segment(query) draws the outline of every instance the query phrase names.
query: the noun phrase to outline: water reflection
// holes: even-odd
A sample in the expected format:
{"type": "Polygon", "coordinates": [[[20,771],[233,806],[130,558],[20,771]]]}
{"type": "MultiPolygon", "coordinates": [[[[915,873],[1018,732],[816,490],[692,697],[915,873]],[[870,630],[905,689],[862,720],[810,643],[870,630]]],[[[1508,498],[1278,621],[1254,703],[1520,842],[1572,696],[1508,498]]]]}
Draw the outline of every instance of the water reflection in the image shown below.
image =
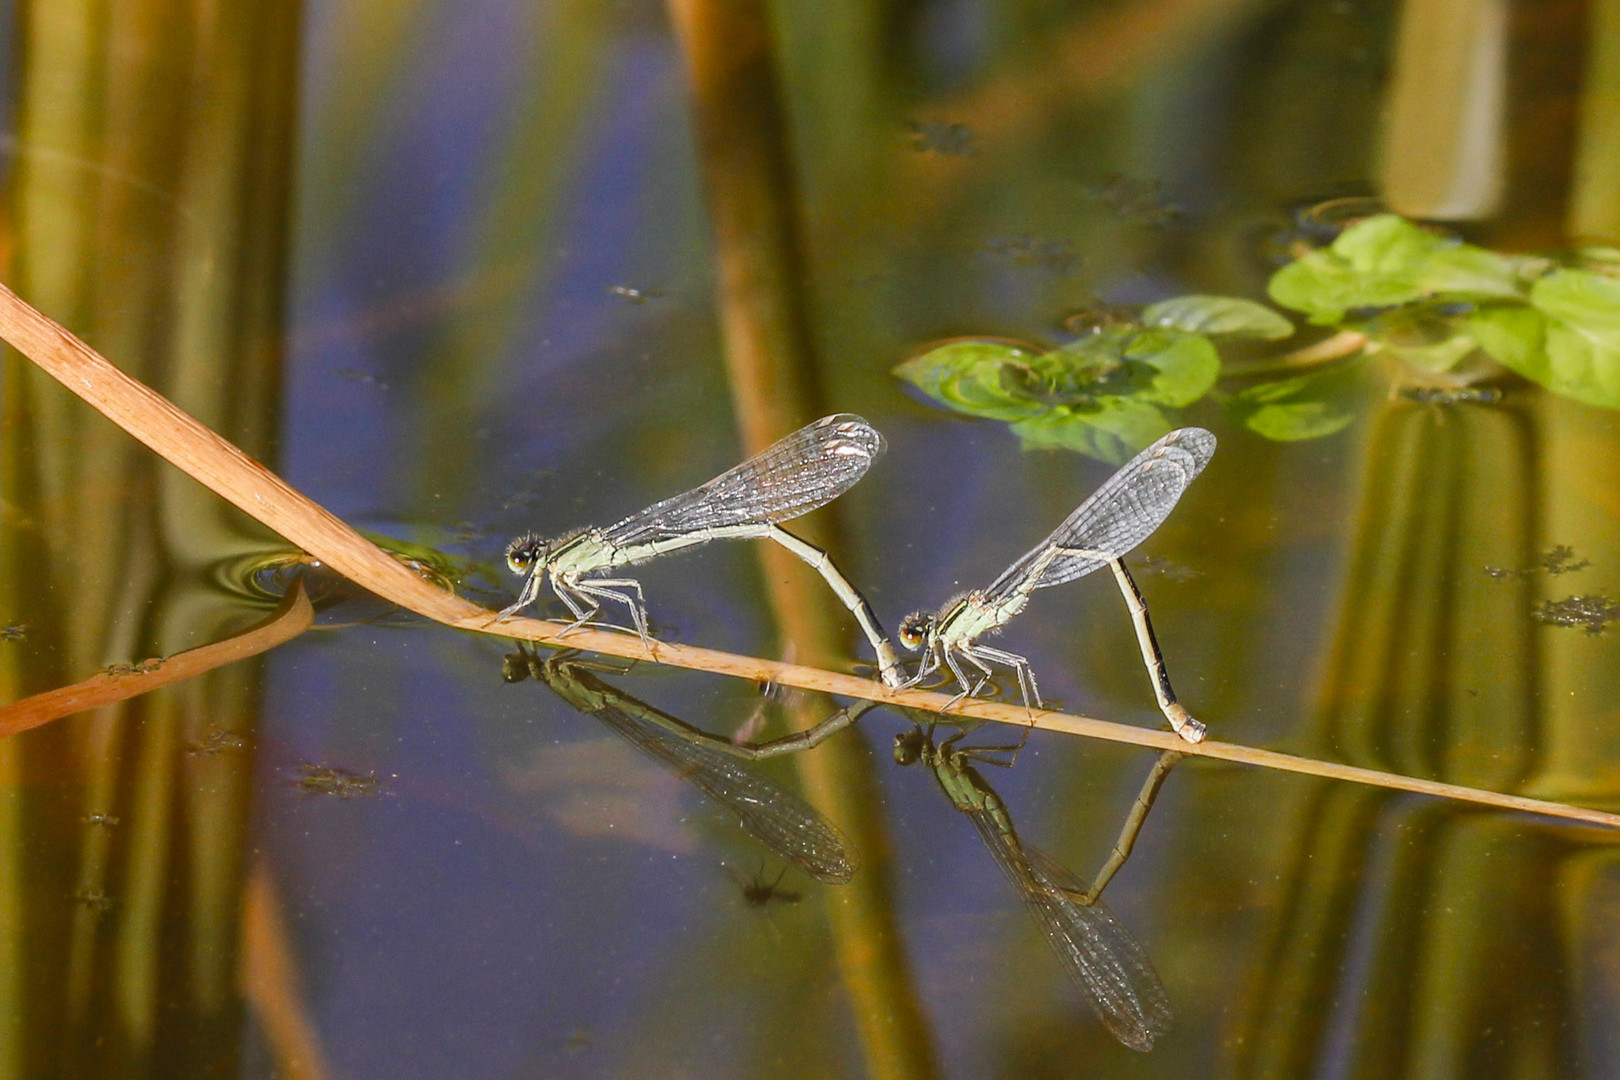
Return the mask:
{"type": "MultiPolygon", "coordinates": [[[[1183,755],[1174,751],[1163,754],[1140,792],[1102,869],[1087,887],[1049,856],[1021,842],[1003,801],[974,763],[1011,767],[1028,736],[1009,746],[962,746],[961,739],[982,727],[982,721],[963,721],[955,734],[936,743],[935,726],[951,719],[905,710],[914,727],[895,738],[894,758],[899,765],[924,763],[954,807],[968,816],[1075,984],[1111,1032],[1125,1045],[1144,1052],[1170,1030],[1172,1019],[1168,997],[1144,950],[1101,899],[1102,891],[1127,860],[1166,776],[1183,755]]],[[[780,887],[789,865],[825,882],[842,884],[854,877],[855,859],[839,830],[801,800],[739,763],[812,749],[874,708],[873,702],[857,702],[805,731],[748,746],[696,728],[606,682],[599,673],[624,670],[565,649],[545,657],[522,645],[502,659],[503,682],[541,681],[577,710],[600,718],[614,733],[738,818],[742,826],[788,863],[768,879],[763,860],[753,876],[738,881],[744,902],[751,907],[799,903],[802,894],[780,887]]]]}
{"type": "MultiPolygon", "coordinates": [[[[610,490],[632,510],[731,465],[714,433],[754,423],[716,348],[715,279],[675,48],[655,5],[509,3],[370,5],[308,4],[301,43],[294,5],[117,5],[117,19],[84,19],[74,3],[29,5],[16,23],[15,165],[9,189],[10,285],[338,512],[447,531],[470,519],[504,539],[545,514],[590,516],[610,490]],[[549,477],[542,506],[493,509],[538,468],[549,477]]],[[[870,805],[821,803],[859,843],[864,867],[837,904],[893,865],[922,980],[866,980],[834,965],[819,903],[794,908],[798,963],[685,925],[742,903],[672,872],[667,852],[576,841],[525,860],[531,837],[486,816],[541,693],[497,696],[487,657],[453,638],[365,628],[278,651],[262,687],[252,665],[11,742],[5,750],[5,1076],[271,1075],[256,1033],[276,1014],[233,993],[243,864],[261,845],[275,855],[317,1030],[347,1076],[551,1075],[568,1032],[590,1033],[590,1075],[900,1075],[850,1031],[922,1001],[938,1056],[958,1076],[1108,1073],[1102,1028],[1041,1000],[979,918],[976,868],[999,889],[976,843],[910,845],[889,864],[863,834],[940,807],[931,784],[900,775],[870,805]],[[412,777],[391,800],[299,800],[285,778],[302,753],[330,752],[412,777]],[[72,898],[79,887],[122,904],[99,922],[72,898]]],[[[886,369],[916,342],[981,331],[1024,338],[1093,295],[1138,304],[1182,292],[1263,295],[1248,237],[1311,191],[1381,191],[1371,149],[1388,113],[1389,25],[1424,3],[1126,3],[775,5],[783,94],[797,165],[780,189],[808,256],[775,279],[810,297],[808,386],[875,421],[901,451],[844,500],[842,561],[886,618],[1002,568],[1009,535],[1040,536],[1097,476],[1064,453],[1019,453],[1005,429],[931,414],[897,394],[886,369]],[[952,121],[921,154],[899,126],[908,115],[952,121]]],[[[1536,624],[1538,604],[1615,596],[1615,413],[1547,396],[1501,373],[1502,408],[1450,410],[1362,400],[1346,432],[1310,443],[1262,443],[1203,399],[1188,418],[1219,432],[1224,458],[1157,542],[1200,580],[1150,582],[1155,614],[1201,707],[1243,740],[1602,804],[1617,797],[1614,633],[1536,624]],[[1595,561],[1583,578],[1485,579],[1481,566],[1523,567],[1560,541],[1595,561]]],[[[1166,844],[1108,899],[1142,932],[1178,1001],[1178,1033],[1137,1070],[1261,1077],[1365,1075],[1539,1076],[1612,1070],[1620,969],[1614,850],[1578,831],[1308,781],[1199,767],[1155,815],[1166,844]]],[[[71,683],[107,663],[175,653],[241,622],[243,602],[196,568],[264,542],[55,388],[23,377],[8,388],[5,621],[33,628],[0,648],[13,695],[71,683]]],[[[1506,251],[1557,250],[1569,234],[1614,237],[1613,41],[1593,4],[1520,5],[1512,51],[1550,81],[1511,72],[1512,193],[1504,217],[1466,227],[1470,241],[1506,251]],[[1585,102],[1564,90],[1587,56],[1585,102]]],[[[1049,689],[1099,715],[1130,717],[1142,690],[1115,599],[1077,584],[1075,600],[1024,613],[1017,634],[1049,689]]],[[[646,579],[688,637],[758,656],[784,647],[751,555],[714,550],[646,579]]],[[[1002,787],[1027,831],[1067,858],[1102,840],[1083,789],[1120,783],[1105,752],[1049,746],[1002,787]]],[[[679,716],[714,715],[713,699],[672,695],[658,703],[679,716]]],[[[852,734],[804,756],[815,768],[864,744],[852,734]]],[[[868,954],[894,936],[862,930],[847,951],[868,954]]],[[[1434,97],[1471,116],[1467,93],[1434,97]]]]}
{"type": "Polygon", "coordinates": [[[963,730],[936,744],[932,724],[920,724],[895,738],[894,758],[899,765],[925,764],[952,805],[970,819],[996,862],[1037,922],[1070,978],[1108,1029],[1126,1046],[1145,1052],[1172,1027],[1172,1011],[1164,989],[1144,950],[1101,900],[1101,893],[1128,853],[1152,799],[1174,759],[1167,760],[1151,780],[1151,795],[1147,789],[1115,850],[1119,859],[1111,859],[1089,890],[1049,856],[1021,842],[1004,803],[972,762],[1011,766],[997,755],[1016,754],[1024,745],[963,747],[959,742],[968,732],[963,730]]]}
{"type": "Polygon", "coordinates": [[[742,746],[695,728],[606,683],[594,672],[606,669],[565,650],[543,659],[525,649],[503,658],[502,679],[515,683],[532,675],[581,712],[595,716],[623,739],[739,818],[743,827],[791,864],[823,882],[845,884],[854,876],[856,861],[843,834],[830,821],[798,797],[740,764],[738,759],[754,760],[810,748],[849,723],[855,713],[844,710],[811,730],[754,747],[742,746]]]}

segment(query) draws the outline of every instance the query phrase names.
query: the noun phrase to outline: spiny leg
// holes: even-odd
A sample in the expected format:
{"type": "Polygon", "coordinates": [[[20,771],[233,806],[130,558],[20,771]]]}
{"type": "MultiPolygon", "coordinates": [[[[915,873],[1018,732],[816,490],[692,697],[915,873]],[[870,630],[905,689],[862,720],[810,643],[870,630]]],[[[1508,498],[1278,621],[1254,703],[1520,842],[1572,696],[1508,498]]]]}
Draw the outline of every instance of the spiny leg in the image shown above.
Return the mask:
{"type": "Polygon", "coordinates": [[[971,760],[996,767],[1009,768],[1016,762],[1017,752],[1022,748],[1023,742],[1013,745],[957,747],[961,740],[985,726],[989,721],[975,718],[960,725],[957,731],[939,744],[938,749],[942,756],[971,760]],[[999,754],[1012,754],[1012,760],[1002,761],[993,756],[999,754]]]}
{"type": "MultiPolygon", "coordinates": [[[[937,747],[942,756],[948,756],[957,752],[957,745],[962,739],[983,727],[989,722],[975,717],[961,723],[955,732],[939,743],[937,747]]],[[[932,721],[928,725],[928,738],[932,739],[934,725],[932,721]]]]}
{"type": "Polygon", "coordinates": [[[923,679],[937,671],[941,665],[941,650],[935,646],[930,646],[928,652],[919,660],[917,670],[908,678],[898,684],[897,689],[908,689],[918,685],[923,679]]]}
{"type": "MultiPolygon", "coordinates": [[[[1026,744],[1031,727],[1025,725],[1021,739],[1016,744],[974,746],[962,748],[956,752],[959,756],[992,766],[1004,768],[1014,767],[1022,749],[1026,744]],[[992,755],[1010,755],[1007,760],[1002,760],[992,755]]],[[[951,743],[985,723],[981,722],[952,737],[947,743],[951,743]]]]}
{"type": "Polygon", "coordinates": [[[498,612],[494,621],[499,622],[508,619],[535,601],[538,596],[544,572],[543,567],[535,566],[526,577],[518,598],[514,603],[498,612]]]}
{"type": "Polygon", "coordinates": [[[1015,763],[1019,752],[1027,742],[1030,732],[1035,726],[1031,704],[1032,697],[1036,708],[1044,708],[1039,695],[1030,663],[1026,657],[975,643],[964,651],[984,667],[987,662],[999,663],[1012,669],[1016,674],[1029,721],[1017,746],[1013,751],[1013,759],[1009,764],[1015,763]]]}
{"type": "Polygon", "coordinates": [[[553,581],[554,592],[563,600],[575,619],[559,633],[559,637],[565,636],[591,620],[600,610],[600,604],[590,596],[586,590],[576,588],[561,581],[553,581]]]}
{"type": "Polygon", "coordinates": [[[978,692],[993,674],[993,671],[972,656],[970,652],[942,646],[941,651],[946,664],[962,689],[940,710],[942,715],[967,698],[977,696],[978,692]],[[955,654],[959,651],[970,658],[984,673],[976,683],[970,683],[962,668],[955,659],[955,654]]]}
{"type": "Polygon", "coordinates": [[[1044,708],[1035,680],[1030,662],[1026,657],[975,643],[964,651],[982,661],[1000,664],[1014,671],[1018,679],[1023,700],[1027,710],[1032,710],[1031,701],[1034,708],[1044,708]]]}
{"type": "Polygon", "coordinates": [[[1108,560],[1129,609],[1136,631],[1144,663],[1152,680],[1158,705],[1174,731],[1187,741],[1193,743],[1201,742],[1206,732],[1205,725],[1192,717],[1177,700],[1170,683],[1165,663],[1154,633],[1143,596],[1120,558],[1114,557],[1108,560]]]}
{"type": "MultiPolygon", "coordinates": [[[[624,603],[629,610],[636,633],[644,645],[650,650],[653,646],[647,623],[644,594],[639,583],[633,579],[592,579],[575,583],[573,588],[586,596],[598,599],[611,599],[624,603]],[[614,590],[627,587],[635,591],[636,598],[614,590]]],[[[593,605],[593,613],[599,609],[599,605],[593,605]]]]}

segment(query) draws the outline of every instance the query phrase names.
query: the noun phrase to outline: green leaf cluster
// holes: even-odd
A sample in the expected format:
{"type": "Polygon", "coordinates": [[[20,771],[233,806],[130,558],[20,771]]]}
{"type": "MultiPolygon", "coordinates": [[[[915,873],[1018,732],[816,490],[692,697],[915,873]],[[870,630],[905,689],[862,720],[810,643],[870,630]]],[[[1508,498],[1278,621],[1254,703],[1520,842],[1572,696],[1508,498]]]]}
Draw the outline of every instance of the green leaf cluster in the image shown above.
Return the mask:
{"type": "MultiPolygon", "coordinates": [[[[1364,354],[1380,354],[1428,377],[1443,375],[1480,352],[1553,392],[1603,407],[1620,408],[1620,252],[1589,251],[1582,266],[1559,268],[1547,259],[1499,254],[1420,227],[1396,215],[1383,213],[1349,225],[1328,247],[1309,251],[1275,273],[1267,287],[1271,300],[1318,325],[1359,334],[1364,354]]],[[[1217,341],[1272,342],[1293,334],[1293,323],[1278,311],[1250,300],[1190,294],[1145,307],[1131,326],[1108,323],[1068,344],[1051,350],[995,340],[960,340],[930,350],[893,369],[927,395],[961,413],[1008,422],[1026,447],[1064,447],[1118,464],[1173,426],[1173,412],[1211,393],[1221,372],[1217,341]]],[[[1328,365],[1217,395],[1236,421],[1268,439],[1295,440],[1328,436],[1352,423],[1367,383],[1365,365],[1339,354],[1328,365]]]]}
{"type": "Polygon", "coordinates": [[[1367,218],[1345,230],[1329,247],[1308,253],[1276,273],[1268,286],[1272,299],[1320,324],[1353,328],[1369,335],[1369,352],[1382,351],[1425,373],[1443,373],[1480,348],[1496,361],[1553,392],[1602,407],[1620,408],[1620,284],[1613,261],[1589,260],[1597,269],[1557,268],[1546,259],[1503,255],[1429,232],[1396,215],[1367,218]]]}
{"type": "Polygon", "coordinates": [[[1520,261],[1447,237],[1435,235],[1393,214],[1370,217],[1346,229],[1329,247],[1311,251],[1275,273],[1268,286],[1269,295],[1278,305],[1305,313],[1312,323],[1329,326],[1344,323],[1351,312],[1361,309],[1389,308],[1424,301],[1432,304],[1461,303],[1520,297],[1525,290],[1520,261]]]}
{"type": "Polygon", "coordinates": [[[1296,441],[1323,437],[1340,431],[1354,421],[1362,387],[1361,373],[1354,365],[1340,364],[1322,370],[1256,384],[1233,395],[1225,401],[1228,412],[1238,422],[1261,436],[1278,441],[1296,441]]]}
{"type": "Polygon", "coordinates": [[[1490,307],[1480,311],[1469,320],[1469,333],[1493,359],[1553,392],[1591,404],[1620,409],[1620,280],[1582,269],[1559,269],[1534,282],[1526,305],[1490,307]]]}
{"type": "MultiPolygon", "coordinates": [[[[1193,313],[1166,312],[1158,325],[1108,328],[1047,352],[995,340],[962,340],[938,346],[894,368],[895,373],[947,407],[964,414],[1009,422],[1026,448],[1068,448],[1117,465],[1173,426],[1169,412],[1198,400],[1214,386],[1221,363],[1208,334],[1184,329],[1180,323],[1203,317],[1193,313]]],[[[1276,328],[1266,320],[1260,320],[1272,334],[1276,328]]],[[[1276,315],[1254,304],[1264,316],[1276,315]]]]}

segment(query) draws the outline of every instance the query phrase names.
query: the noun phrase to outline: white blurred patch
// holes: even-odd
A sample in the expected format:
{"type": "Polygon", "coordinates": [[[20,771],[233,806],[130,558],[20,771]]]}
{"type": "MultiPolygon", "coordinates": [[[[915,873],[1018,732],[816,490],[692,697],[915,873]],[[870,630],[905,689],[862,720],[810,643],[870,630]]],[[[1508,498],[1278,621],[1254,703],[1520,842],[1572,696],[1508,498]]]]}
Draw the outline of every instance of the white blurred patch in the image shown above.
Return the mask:
{"type": "Polygon", "coordinates": [[[612,837],[676,854],[691,854],[699,845],[686,825],[683,785],[622,742],[612,737],[541,748],[526,765],[503,770],[503,782],[510,791],[531,800],[541,814],[577,837],[612,837]]]}

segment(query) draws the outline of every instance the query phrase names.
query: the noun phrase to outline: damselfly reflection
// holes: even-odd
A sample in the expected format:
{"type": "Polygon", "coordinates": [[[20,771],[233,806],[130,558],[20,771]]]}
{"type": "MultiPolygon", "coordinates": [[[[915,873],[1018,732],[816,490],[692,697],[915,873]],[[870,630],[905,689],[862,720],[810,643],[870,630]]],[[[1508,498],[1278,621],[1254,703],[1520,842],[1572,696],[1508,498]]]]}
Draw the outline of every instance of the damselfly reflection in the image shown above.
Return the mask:
{"type": "Polygon", "coordinates": [[[971,762],[1006,765],[994,755],[1014,751],[1015,747],[960,747],[961,731],[936,745],[931,724],[895,737],[894,757],[899,764],[924,763],[955,808],[968,816],[996,862],[1033,916],[1069,976],[1107,1028],[1126,1046],[1145,1052],[1171,1028],[1173,1019],[1168,997],[1143,948],[1100,900],[1101,891],[1128,856],[1138,831],[1165,775],[1182,755],[1171,751],[1161,758],[1135,806],[1107,864],[1089,890],[1045,853],[1023,844],[1001,799],[971,762]]]}
{"type": "Polygon", "coordinates": [[[1130,607],[1144,661],[1153,680],[1158,704],[1174,730],[1192,743],[1203,739],[1204,727],[1177,702],[1140,593],[1121,559],[1161,525],[1186,489],[1213,456],[1216,437],[1202,428],[1183,428],[1167,434],[1120,469],[1074,511],[1048,538],[1015,562],[988,587],[953,600],[937,613],[915,612],[900,623],[901,644],[924,655],[911,684],[946,665],[966,697],[976,695],[992,674],[991,663],[1004,665],[1016,672],[1026,707],[1042,705],[1028,658],[977,643],[980,637],[996,631],[1026,607],[1034,590],[1070,581],[1108,565],[1130,607]],[[960,655],[983,673],[971,683],[958,660],[960,655]]]}
{"type": "Polygon", "coordinates": [[[605,528],[584,528],[549,541],[532,534],[515,538],[505,551],[508,567],[526,579],[517,601],[498,614],[504,620],[535,601],[545,579],[576,619],[570,629],[593,619],[605,599],[626,605],[637,633],[650,644],[644,593],[636,579],[590,576],[718,539],[771,539],[817,570],[856,618],[877,655],[886,682],[899,682],[898,660],[864,598],[835,567],[826,552],[781,529],[778,525],[825,505],[852,487],[885,449],[883,437],[858,415],[836,414],[818,420],[699,487],[663,501],[605,528]]]}
{"type": "Polygon", "coordinates": [[[529,651],[507,655],[502,676],[511,683],[532,674],[579,711],[595,716],[623,739],[739,818],[742,826],[788,862],[819,880],[846,884],[853,875],[856,865],[841,831],[807,803],[739,763],[811,748],[853,721],[864,709],[841,710],[807,731],[754,746],[743,746],[693,727],[604,682],[578,654],[564,651],[542,660],[529,651]]]}

